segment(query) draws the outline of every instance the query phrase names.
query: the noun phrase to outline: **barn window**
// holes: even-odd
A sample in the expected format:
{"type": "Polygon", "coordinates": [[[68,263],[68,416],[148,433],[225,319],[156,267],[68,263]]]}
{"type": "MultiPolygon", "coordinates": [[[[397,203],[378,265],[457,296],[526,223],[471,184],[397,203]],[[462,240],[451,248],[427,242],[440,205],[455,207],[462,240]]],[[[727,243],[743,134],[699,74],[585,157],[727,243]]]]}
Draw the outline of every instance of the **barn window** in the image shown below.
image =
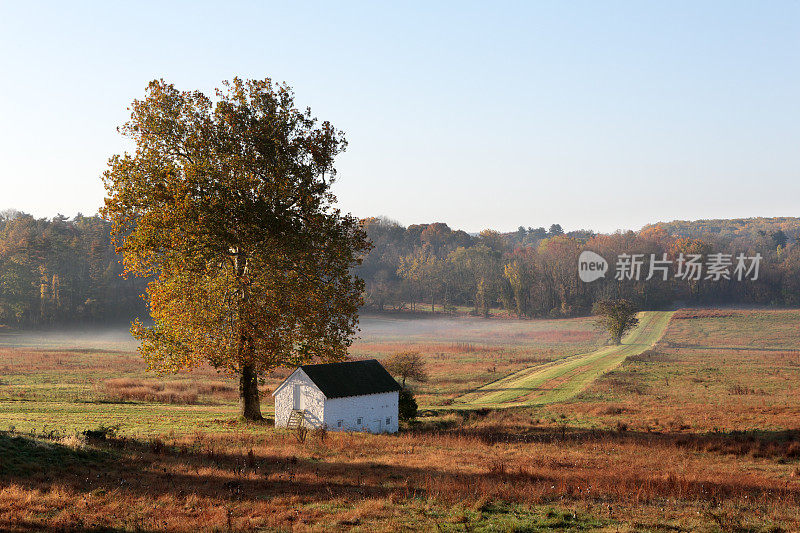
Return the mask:
{"type": "Polygon", "coordinates": [[[388,417],[386,419],[386,423],[388,426],[391,422],[391,419],[392,418],[388,417]]]}
{"type": "Polygon", "coordinates": [[[337,423],[337,427],[340,428],[343,426],[343,420],[338,420],[337,423]]]}
{"type": "Polygon", "coordinates": [[[362,425],[362,418],[360,417],[358,418],[357,419],[357,425],[362,425]]]}

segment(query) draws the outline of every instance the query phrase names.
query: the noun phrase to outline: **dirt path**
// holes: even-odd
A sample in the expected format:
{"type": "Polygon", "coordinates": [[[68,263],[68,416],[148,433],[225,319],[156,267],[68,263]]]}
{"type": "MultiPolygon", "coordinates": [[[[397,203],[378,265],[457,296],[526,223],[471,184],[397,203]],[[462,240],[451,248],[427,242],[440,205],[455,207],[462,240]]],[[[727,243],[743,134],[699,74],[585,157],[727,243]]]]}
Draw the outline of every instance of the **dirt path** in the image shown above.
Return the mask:
{"type": "Polygon", "coordinates": [[[627,357],[640,354],[649,348],[661,338],[674,312],[652,311],[639,313],[640,324],[624,338],[620,346],[608,346],[587,354],[583,354],[522,370],[480,388],[459,398],[457,405],[464,407],[504,407],[552,403],[566,400],[586,389],[599,376],[615,368],[627,357]]]}

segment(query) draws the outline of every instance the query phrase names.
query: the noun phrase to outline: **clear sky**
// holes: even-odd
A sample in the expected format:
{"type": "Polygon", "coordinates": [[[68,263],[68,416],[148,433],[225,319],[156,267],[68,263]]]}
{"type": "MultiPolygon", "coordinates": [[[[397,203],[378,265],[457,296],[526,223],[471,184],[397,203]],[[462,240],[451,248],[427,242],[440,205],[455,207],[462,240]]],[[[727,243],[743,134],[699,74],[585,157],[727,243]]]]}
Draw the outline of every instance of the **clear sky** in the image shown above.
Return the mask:
{"type": "Polygon", "coordinates": [[[126,119],[129,101],[143,95],[148,80],[161,77],[184,89],[211,90],[232,76],[284,80],[295,88],[297,102],[346,132],[350,147],[339,159],[339,206],[359,216],[386,215],[404,224],[441,221],[468,231],[560,224],[566,229],[588,228],[604,231],[638,227],[658,220],[800,215],[800,2],[417,2],[95,2],[29,2],[0,0],[0,208],[16,208],[39,216],[95,214],[103,199],[100,175],[109,156],[127,147],[114,128],[126,119]]]}

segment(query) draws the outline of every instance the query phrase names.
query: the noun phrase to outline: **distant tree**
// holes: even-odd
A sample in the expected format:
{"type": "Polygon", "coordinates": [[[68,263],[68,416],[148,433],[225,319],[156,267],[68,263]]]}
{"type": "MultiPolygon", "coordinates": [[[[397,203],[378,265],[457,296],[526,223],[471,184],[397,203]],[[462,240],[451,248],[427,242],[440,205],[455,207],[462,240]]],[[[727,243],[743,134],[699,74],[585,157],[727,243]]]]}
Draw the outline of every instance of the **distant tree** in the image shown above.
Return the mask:
{"type": "Polygon", "coordinates": [[[564,232],[560,224],[555,224],[551,225],[548,232],[548,236],[552,237],[555,236],[559,236],[564,234],[564,232]]]}
{"type": "MultiPolygon", "coordinates": [[[[712,246],[707,242],[698,238],[685,237],[675,240],[671,245],[669,249],[670,254],[675,258],[679,258],[682,254],[687,257],[691,255],[698,255],[704,258],[712,251],[712,246]]],[[[689,293],[691,297],[696,299],[700,297],[701,289],[702,279],[692,279],[688,281],[689,293]]]]}
{"type": "Polygon", "coordinates": [[[425,228],[420,235],[420,239],[421,243],[426,244],[432,248],[433,253],[438,254],[443,247],[447,244],[451,237],[452,231],[446,223],[432,223],[425,228]]]}
{"type": "Polygon", "coordinates": [[[445,299],[444,290],[446,281],[443,275],[444,261],[438,258],[429,247],[417,248],[409,256],[401,257],[396,274],[407,280],[417,289],[428,295],[431,306],[431,312],[435,312],[435,304],[440,295],[445,299]]]}
{"type": "Polygon", "coordinates": [[[772,233],[771,237],[776,248],[779,247],[784,247],[787,245],[788,239],[785,233],[781,230],[777,230],[776,232],[772,233]]]}
{"type": "Polygon", "coordinates": [[[0,221],[12,221],[19,217],[24,215],[23,213],[15,209],[8,208],[10,209],[5,209],[0,212],[0,221]]]}
{"type": "Polygon", "coordinates": [[[450,239],[450,243],[452,248],[471,246],[474,242],[473,237],[469,234],[462,230],[455,230],[452,234],[450,239]]]}
{"type": "Polygon", "coordinates": [[[580,229],[578,230],[571,231],[566,234],[569,238],[573,238],[584,241],[587,241],[596,235],[592,230],[580,229]]]}
{"type": "Polygon", "coordinates": [[[582,307],[578,299],[585,287],[575,274],[575,266],[578,262],[578,258],[585,245],[581,241],[561,235],[549,238],[540,242],[538,249],[538,259],[536,269],[540,292],[538,302],[550,316],[570,316],[575,314],[577,309],[582,307]]]}
{"type": "Polygon", "coordinates": [[[405,421],[412,420],[416,418],[418,410],[418,405],[412,391],[406,388],[404,388],[399,391],[398,405],[399,419],[405,421]]]}
{"type": "Polygon", "coordinates": [[[452,267],[451,275],[458,280],[464,294],[471,296],[475,314],[489,315],[491,306],[497,299],[499,292],[498,286],[503,276],[501,257],[500,253],[494,251],[484,244],[480,244],[467,248],[459,247],[448,255],[448,261],[452,267]]]}
{"type": "Polygon", "coordinates": [[[493,251],[501,254],[509,250],[509,246],[507,240],[502,234],[494,230],[486,229],[481,231],[479,235],[480,242],[493,251]]]}
{"type": "Polygon", "coordinates": [[[528,236],[534,239],[539,240],[543,239],[547,237],[547,232],[544,227],[533,228],[529,227],[528,230],[528,236]]]}
{"type": "Polygon", "coordinates": [[[147,300],[154,325],[146,326],[137,320],[131,329],[150,368],[172,371],[209,362],[212,366],[239,374],[240,416],[252,420],[262,419],[257,379],[277,367],[298,365],[314,359],[329,361],[344,359],[356,327],[364,284],[350,272],[370,248],[358,220],[333,208],[334,157],[347,146],[343,135],[326,122],[319,124],[309,111],[296,108],[292,91],[287,85],[273,84],[269,79],[244,81],[236,78],[217,91],[215,102],[198,91],[182,92],[162,80],[150,82],[145,99],[133,101],[131,118],[120,131],[136,143],[136,153],[113,156],[103,177],[107,193],[103,214],[113,222],[113,235],[123,254],[125,271],[134,275],[154,276],[147,289],[147,300]]]}
{"type": "Polygon", "coordinates": [[[625,299],[607,299],[596,302],[593,307],[593,312],[598,316],[597,321],[598,326],[608,331],[611,336],[612,340],[615,344],[620,344],[623,336],[639,323],[636,317],[637,310],[633,303],[625,299]]]}
{"type": "Polygon", "coordinates": [[[418,382],[426,382],[428,378],[425,363],[420,353],[415,351],[398,352],[384,362],[384,367],[392,374],[398,376],[401,380],[401,387],[406,388],[407,378],[418,382]]]}
{"type": "Polygon", "coordinates": [[[786,249],[782,250],[780,268],[783,279],[779,286],[781,287],[781,299],[785,305],[789,305],[795,307],[800,306],[800,244],[795,244],[786,249]]]}
{"type": "Polygon", "coordinates": [[[513,297],[514,309],[519,317],[532,316],[532,308],[530,304],[530,292],[533,281],[532,262],[533,251],[529,249],[521,249],[513,254],[511,260],[504,266],[504,275],[510,286],[513,297]]]}

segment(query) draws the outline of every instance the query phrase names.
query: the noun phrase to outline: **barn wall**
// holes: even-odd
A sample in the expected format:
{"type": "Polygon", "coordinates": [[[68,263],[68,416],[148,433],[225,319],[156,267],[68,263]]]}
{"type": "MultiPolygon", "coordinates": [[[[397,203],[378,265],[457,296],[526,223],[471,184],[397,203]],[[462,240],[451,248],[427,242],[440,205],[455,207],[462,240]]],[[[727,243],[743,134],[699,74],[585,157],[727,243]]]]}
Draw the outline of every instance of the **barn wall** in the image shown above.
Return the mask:
{"type": "Polygon", "coordinates": [[[393,433],[398,431],[398,392],[391,392],[350,397],[329,399],[325,403],[324,416],[323,420],[329,430],[334,431],[369,431],[375,433],[386,432],[393,433]],[[362,420],[362,424],[357,424],[359,416],[362,420]],[[338,421],[342,421],[342,427],[338,426],[338,421]],[[389,424],[385,423],[387,418],[390,420],[389,424]]]}
{"type": "Polygon", "coordinates": [[[300,385],[302,389],[307,426],[315,427],[324,423],[325,398],[322,393],[306,374],[299,368],[281,386],[275,393],[275,427],[286,427],[288,420],[293,408],[294,403],[293,399],[294,385],[300,385]]]}

